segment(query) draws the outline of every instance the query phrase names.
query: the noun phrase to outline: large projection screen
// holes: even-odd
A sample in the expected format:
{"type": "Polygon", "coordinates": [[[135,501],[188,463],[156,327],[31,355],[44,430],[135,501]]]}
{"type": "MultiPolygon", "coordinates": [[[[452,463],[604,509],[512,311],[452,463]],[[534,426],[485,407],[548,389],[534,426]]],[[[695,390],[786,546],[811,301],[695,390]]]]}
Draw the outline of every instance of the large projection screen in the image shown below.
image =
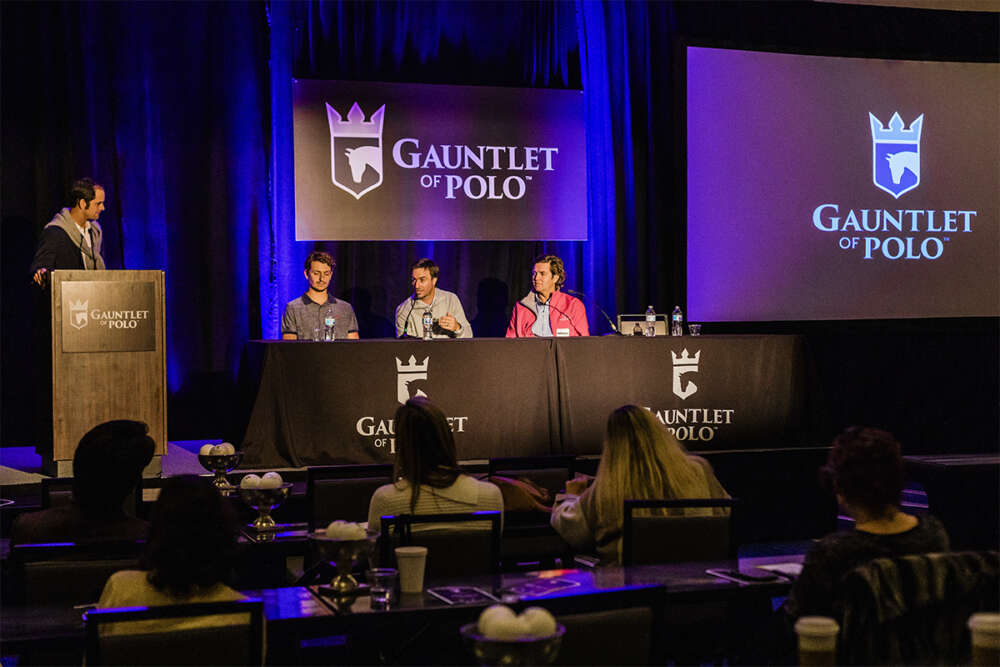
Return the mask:
{"type": "Polygon", "coordinates": [[[691,46],[686,48],[687,178],[687,303],[690,318],[697,321],[766,321],[999,316],[1000,312],[1000,65],[991,63],[899,61],[756,52],[691,46]]]}
{"type": "Polygon", "coordinates": [[[317,80],[292,80],[296,240],[587,240],[587,223],[585,118],[582,91],[317,80]]]}

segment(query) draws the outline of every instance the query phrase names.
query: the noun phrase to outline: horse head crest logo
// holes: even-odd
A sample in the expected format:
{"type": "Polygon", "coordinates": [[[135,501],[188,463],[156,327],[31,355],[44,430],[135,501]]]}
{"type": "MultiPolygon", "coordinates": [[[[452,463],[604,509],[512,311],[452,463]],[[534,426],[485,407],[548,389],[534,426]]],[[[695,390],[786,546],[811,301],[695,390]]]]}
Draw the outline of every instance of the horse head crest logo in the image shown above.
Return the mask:
{"type": "Polygon", "coordinates": [[[73,301],[71,300],[69,304],[70,310],[70,322],[71,326],[77,329],[82,329],[89,323],[88,308],[89,301],[73,301]]]}
{"type": "Polygon", "coordinates": [[[699,390],[697,386],[693,381],[688,380],[685,386],[682,386],[681,376],[688,373],[697,373],[699,369],[700,354],[700,350],[696,352],[694,356],[690,358],[688,350],[684,348],[680,356],[671,350],[672,363],[673,365],[673,375],[672,390],[675,395],[684,400],[699,390]]]}
{"type": "Polygon", "coordinates": [[[368,122],[364,122],[364,114],[356,101],[347,114],[347,121],[343,120],[341,116],[330,104],[326,104],[327,114],[331,137],[331,160],[333,184],[358,199],[365,194],[381,185],[383,180],[382,135],[383,120],[385,104],[375,111],[368,122]]]}
{"type": "Polygon", "coordinates": [[[429,357],[426,357],[419,365],[412,353],[406,365],[397,357],[395,358],[397,371],[397,399],[400,404],[405,404],[410,397],[427,396],[426,392],[410,384],[420,380],[427,380],[428,374],[429,357]],[[411,388],[416,390],[411,393],[411,388]]]}
{"type": "Polygon", "coordinates": [[[898,112],[894,112],[886,129],[877,117],[869,111],[872,135],[873,183],[878,187],[898,199],[903,194],[917,187],[920,182],[920,141],[923,113],[910,124],[910,130],[904,130],[904,123],[898,112]]]}

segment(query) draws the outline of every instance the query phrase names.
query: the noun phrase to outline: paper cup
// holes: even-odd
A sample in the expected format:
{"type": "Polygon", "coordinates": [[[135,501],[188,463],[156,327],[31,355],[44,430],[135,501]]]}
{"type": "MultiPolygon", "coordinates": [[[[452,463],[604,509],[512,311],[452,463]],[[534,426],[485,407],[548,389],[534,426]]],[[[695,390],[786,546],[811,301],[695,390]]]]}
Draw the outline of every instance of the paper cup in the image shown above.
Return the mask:
{"type": "Polygon", "coordinates": [[[969,618],[968,625],[971,631],[972,651],[972,665],[996,665],[1000,659],[1000,613],[976,613],[969,618]]]}
{"type": "Polygon", "coordinates": [[[839,626],[834,619],[822,616],[805,616],[798,619],[795,625],[795,630],[798,636],[799,665],[834,665],[836,661],[836,648],[839,626]]]}
{"type": "Polygon", "coordinates": [[[400,576],[400,590],[404,593],[420,593],[423,589],[423,583],[426,560],[428,551],[426,547],[417,546],[395,547],[396,560],[400,576]]]}

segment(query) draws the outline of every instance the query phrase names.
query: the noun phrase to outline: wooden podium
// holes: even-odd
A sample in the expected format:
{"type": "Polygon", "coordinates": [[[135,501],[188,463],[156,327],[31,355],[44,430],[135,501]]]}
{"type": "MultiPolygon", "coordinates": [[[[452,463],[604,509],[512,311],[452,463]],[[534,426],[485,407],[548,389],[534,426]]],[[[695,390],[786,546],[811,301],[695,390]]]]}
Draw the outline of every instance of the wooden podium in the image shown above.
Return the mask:
{"type": "Polygon", "coordinates": [[[166,387],[164,289],[164,273],[152,270],[56,270],[51,273],[52,409],[53,439],[52,464],[58,476],[71,476],[75,449],[82,436],[96,425],[110,420],[127,419],[145,422],[156,445],[153,462],[146,473],[159,474],[160,458],[166,451],[166,387]]]}

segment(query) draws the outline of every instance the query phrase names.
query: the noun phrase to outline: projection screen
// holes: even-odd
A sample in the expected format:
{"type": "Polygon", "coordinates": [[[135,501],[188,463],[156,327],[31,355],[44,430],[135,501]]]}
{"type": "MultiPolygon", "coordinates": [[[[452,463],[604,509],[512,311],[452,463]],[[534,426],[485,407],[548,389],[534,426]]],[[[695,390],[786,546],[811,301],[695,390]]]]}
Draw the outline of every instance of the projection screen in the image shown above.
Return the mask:
{"type": "Polygon", "coordinates": [[[687,215],[687,303],[690,318],[697,321],[752,321],[1000,316],[1000,256],[1000,65],[995,63],[927,62],[798,55],[697,47],[686,48],[687,215]]]}

